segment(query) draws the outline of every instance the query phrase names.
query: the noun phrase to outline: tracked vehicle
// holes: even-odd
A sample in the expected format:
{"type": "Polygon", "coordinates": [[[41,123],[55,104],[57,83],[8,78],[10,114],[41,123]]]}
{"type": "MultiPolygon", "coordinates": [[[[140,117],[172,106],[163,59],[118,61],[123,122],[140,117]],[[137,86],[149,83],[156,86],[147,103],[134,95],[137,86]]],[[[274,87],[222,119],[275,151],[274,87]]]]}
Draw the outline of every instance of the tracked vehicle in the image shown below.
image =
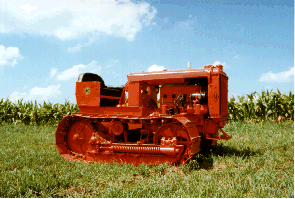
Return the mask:
{"type": "Polygon", "coordinates": [[[228,115],[228,78],[221,65],[214,66],[208,65],[201,69],[188,69],[151,72],[132,73],[127,76],[128,80],[124,87],[107,87],[101,77],[95,74],[89,73],[80,74],[76,83],[76,98],[80,111],[64,117],[58,125],[55,136],[57,148],[61,156],[69,160],[80,159],[92,162],[114,162],[138,165],[143,163],[150,164],[169,163],[174,164],[185,163],[202,149],[214,144],[219,140],[227,140],[231,138],[221,129],[225,126],[228,115]]]}

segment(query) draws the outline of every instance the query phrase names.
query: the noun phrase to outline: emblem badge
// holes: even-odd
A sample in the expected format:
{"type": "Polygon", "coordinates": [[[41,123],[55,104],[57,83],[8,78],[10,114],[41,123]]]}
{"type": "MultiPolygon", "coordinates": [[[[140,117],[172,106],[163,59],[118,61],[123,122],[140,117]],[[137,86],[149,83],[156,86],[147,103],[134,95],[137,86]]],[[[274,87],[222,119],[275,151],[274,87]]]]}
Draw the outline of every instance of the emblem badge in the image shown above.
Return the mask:
{"type": "Polygon", "coordinates": [[[91,88],[87,87],[85,89],[85,94],[88,95],[90,94],[90,89],[91,88]]]}

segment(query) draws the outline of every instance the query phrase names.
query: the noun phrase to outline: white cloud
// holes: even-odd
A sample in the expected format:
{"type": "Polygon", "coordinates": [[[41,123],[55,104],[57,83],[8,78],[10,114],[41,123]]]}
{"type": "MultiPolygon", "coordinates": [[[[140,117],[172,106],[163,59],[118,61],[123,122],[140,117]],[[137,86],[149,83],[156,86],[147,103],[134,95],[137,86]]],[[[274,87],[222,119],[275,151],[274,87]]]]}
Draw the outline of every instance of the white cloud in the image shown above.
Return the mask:
{"type": "Polygon", "coordinates": [[[23,11],[21,12],[28,14],[29,16],[31,12],[35,10],[37,10],[37,6],[35,5],[36,6],[31,6],[31,5],[27,3],[27,4],[19,6],[21,7],[19,8],[23,11]]]}
{"type": "Polygon", "coordinates": [[[52,67],[50,71],[50,78],[52,78],[57,74],[58,70],[57,68],[52,67]]]}
{"type": "Polygon", "coordinates": [[[110,60],[108,64],[107,63],[106,68],[110,68],[117,64],[118,62],[119,64],[119,60],[110,60]]]}
{"type": "Polygon", "coordinates": [[[18,100],[22,99],[25,101],[34,100],[39,97],[44,100],[48,100],[51,97],[55,97],[61,94],[61,91],[59,90],[60,86],[60,84],[58,85],[51,85],[45,88],[39,87],[35,87],[30,90],[29,93],[26,93],[14,92],[7,97],[13,102],[15,102],[18,100]]]}
{"type": "Polygon", "coordinates": [[[23,58],[20,53],[18,48],[16,47],[9,47],[5,48],[5,46],[1,45],[0,46],[0,66],[11,65],[9,66],[14,66],[16,65],[18,60],[23,59],[23,58]]]}
{"type": "Polygon", "coordinates": [[[66,50],[70,53],[80,52],[81,50],[81,48],[88,46],[94,42],[95,40],[94,38],[90,38],[89,41],[83,44],[77,44],[76,46],[70,47],[66,50]]]}
{"type": "Polygon", "coordinates": [[[27,95],[27,93],[14,92],[12,93],[8,96],[8,99],[13,102],[17,102],[19,100],[24,99],[27,95]]]}
{"type": "Polygon", "coordinates": [[[57,75],[57,80],[61,80],[65,81],[69,80],[73,78],[78,78],[78,75],[81,73],[90,72],[100,74],[101,70],[101,66],[99,66],[97,65],[97,61],[93,60],[92,62],[87,65],[80,64],[78,65],[74,65],[73,67],[66,70],[57,75]]]}
{"type": "Polygon", "coordinates": [[[262,82],[288,82],[293,81],[294,77],[294,66],[287,71],[280,72],[278,73],[274,73],[271,71],[267,73],[263,73],[260,77],[259,81],[262,82]]]}
{"type": "Polygon", "coordinates": [[[108,77],[113,78],[119,77],[120,75],[120,74],[112,70],[106,70],[105,73],[106,73],[108,77]]]}
{"type": "Polygon", "coordinates": [[[120,75],[120,74],[113,71],[112,74],[114,78],[121,76],[120,75]]]}
{"type": "Polygon", "coordinates": [[[84,47],[80,44],[75,45],[77,46],[69,47],[67,50],[69,53],[80,52],[82,47],[84,47]]]}
{"type": "Polygon", "coordinates": [[[263,90],[267,89],[265,90],[271,90],[273,88],[270,86],[264,86],[263,89],[263,90]]]}
{"type": "Polygon", "coordinates": [[[1,2],[0,9],[2,11],[0,21],[0,33],[17,32],[23,32],[37,34],[53,35],[61,39],[73,39],[91,34],[94,35],[105,34],[125,38],[128,40],[133,40],[136,34],[141,31],[142,27],[151,25],[154,18],[157,12],[156,8],[145,2],[133,2],[130,0],[97,0],[93,1],[71,0],[60,0],[56,1],[52,0],[10,0],[1,2]]]}
{"type": "Polygon", "coordinates": [[[29,97],[30,99],[34,98],[38,96],[40,96],[45,100],[49,99],[47,98],[51,96],[56,96],[62,93],[61,92],[59,89],[60,87],[60,83],[59,85],[51,85],[46,88],[36,87],[35,87],[29,91],[29,97]]]}
{"type": "Polygon", "coordinates": [[[182,21],[178,21],[175,25],[176,29],[182,30],[183,29],[191,29],[195,27],[198,21],[197,17],[190,14],[187,20],[182,21]]]}
{"type": "Polygon", "coordinates": [[[153,65],[148,68],[148,72],[157,71],[163,71],[165,68],[162,66],[153,65]]]}
{"type": "Polygon", "coordinates": [[[224,61],[223,63],[219,61],[215,61],[212,65],[216,66],[217,65],[221,65],[225,68],[229,68],[229,67],[224,61]]]}
{"type": "Polygon", "coordinates": [[[168,17],[165,17],[163,22],[166,23],[170,20],[169,19],[168,17]]]}

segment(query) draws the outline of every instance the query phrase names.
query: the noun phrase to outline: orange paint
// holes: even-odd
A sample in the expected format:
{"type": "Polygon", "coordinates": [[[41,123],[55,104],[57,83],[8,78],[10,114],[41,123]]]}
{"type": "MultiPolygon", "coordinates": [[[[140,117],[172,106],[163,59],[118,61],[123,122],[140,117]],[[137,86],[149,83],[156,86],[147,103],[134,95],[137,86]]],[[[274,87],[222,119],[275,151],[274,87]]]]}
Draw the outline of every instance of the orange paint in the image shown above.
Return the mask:
{"type": "Polygon", "coordinates": [[[79,75],[79,80],[76,84],[76,98],[80,111],[64,118],[58,125],[55,137],[58,150],[62,156],[69,160],[80,158],[86,161],[107,162],[121,162],[138,165],[143,163],[156,164],[167,162],[174,164],[186,162],[201,150],[202,142],[214,144],[218,140],[227,140],[231,138],[221,129],[225,126],[228,115],[228,78],[224,72],[222,65],[215,66],[208,65],[201,69],[192,69],[151,72],[132,73],[127,76],[128,81],[123,88],[106,87],[102,79],[97,75],[88,73],[79,75]],[[129,98],[125,101],[126,91],[129,98]]]}

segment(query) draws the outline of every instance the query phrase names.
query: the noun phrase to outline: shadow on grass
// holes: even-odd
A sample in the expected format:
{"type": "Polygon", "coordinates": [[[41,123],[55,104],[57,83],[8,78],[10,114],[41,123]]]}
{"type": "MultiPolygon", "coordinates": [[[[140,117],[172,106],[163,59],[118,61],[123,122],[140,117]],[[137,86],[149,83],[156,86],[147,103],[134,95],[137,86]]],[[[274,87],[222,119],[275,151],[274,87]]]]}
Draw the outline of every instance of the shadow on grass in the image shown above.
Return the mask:
{"type": "Polygon", "coordinates": [[[185,167],[185,171],[196,170],[201,169],[205,169],[207,170],[212,169],[213,165],[213,157],[216,156],[224,156],[222,157],[229,156],[237,156],[245,158],[249,158],[250,157],[259,154],[263,154],[259,151],[256,151],[252,150],[248,147],[245,149],[239,150],[235,148],[227,146],[225,146],[222,144],[218,144],[214,146],[211,146],[211,145],[206,148],[202,150],[191,159],[185,167]]]}
{"type": "Polygon", "coordinates": [[[225,146],[222,144],[217,144],[217,145],[209,147],[209,152],[208,150],[204,151],[201,152],[204,154],[211,154],[215,156],[237,156],[245,158],[250,158],[248,157],[252,156],[259,154],[263,154],[259,151],[256,151],[251,149],[248,147],[245,149],[239,150],[235,148],[227,146],[225,146]]]}

